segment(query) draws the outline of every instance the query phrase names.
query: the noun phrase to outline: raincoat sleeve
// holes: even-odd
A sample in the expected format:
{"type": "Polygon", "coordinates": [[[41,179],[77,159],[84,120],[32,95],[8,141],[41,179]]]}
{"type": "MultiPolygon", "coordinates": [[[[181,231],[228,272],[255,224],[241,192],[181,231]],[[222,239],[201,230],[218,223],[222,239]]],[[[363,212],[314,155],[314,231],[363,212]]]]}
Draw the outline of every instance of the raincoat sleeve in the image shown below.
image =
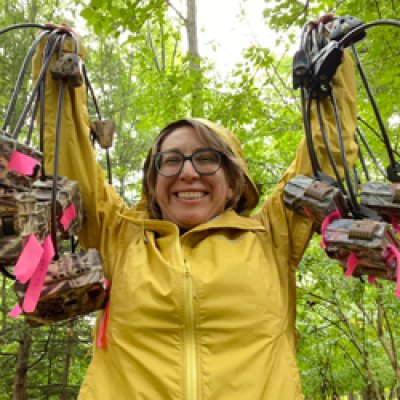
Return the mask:
{"type": "MultiPolygon", "coordinates": [[[[269,196],[260,212],[255,216],[268,228],[277,247],[284,247],[287,253],[290,266],[295,267],[299,262],[304,252],[312,233],[312,225],[310,220],[287,209],[283,203],[283,189],[287,181],[300,174],[309,176],[313,175],[306,143],[304,136],[296,153],[295,159],[291,164],[279,182],[273,193],[269,196]]],[[[354,66],[350,56],[346,50],[341,64],[333,80],[335,94],[341,122],[346,152],[350,166],[354,164],[357,156],[357,146],[354,139],[356,128],[356,88],[354,66]]],[[[330,145],[341,176],[343,176],[342,162],[338,140],[334,114],[329,99],[324,99],[321,105],[322,113],[330,145]]],[[[330,176],[334,177],[333,171],[326,152],[317,117],[315,104],[313,104],[311,114],[312,133],[317,156],[322,170],[330,176]]]]}
{"type": "MultiPolygon", "coordinates": [[[[114,189],[105,182],[104,174],[97,162],[89,137],[89,124],[86,93],[86,89],[84,85],[76,88],[66,87],[62,110],[59,163],[59,175],[66,176],[70,179],[78,181],[84,208],[85,220],[79,237],[81,245],[85,248],[97,248],[105,260],[109,248],[109,239],[113,232],[113,221],[117,214],[125,209],[125,204],[114,189]]],[[[60,83],[52,78],[48,70],[46,77],[45,86],[44,139],[44,161],[46,175],[52,174],[53,169],[55,136],[57,115],[57,107],[60,83]]],[[[33,59],[33,80],[36,81],[42,65],[43,50],[48,40],[42,40],[33,59]]],[[[72,40],[65,40],[64,52],[72,52],[72,40]]],[[[82,58],[85,54],[85,49],[80,42],[78,53],[82,58]]]]}
{"type": "MultiPolygon", "coordinates": [[[[265,227],[269,232],[275,251],[279,272],[283,295],[289,315],[289,330],[294,338],[295,302],[296,295],[295,280],[295,269],[300,261],[313,232],[311,220],[287,209],[283,203],[283,188],[288,181],[297,175],[301,174],[311,176],[312,170],[304,137],[297,151],[295,159],[291,164],[279,182],[273,193],[268,197],[263,207],[255,216],[265,227]]],[[[346,50],[341,66],[338,69],[333,81],[342,128],[346,152],[350,166],[354,164],[357,154],[357,146],[354,140],[356,128],[356,89],[354,65],[350,56],[346,50]]],[[[334,115],[329,99],[324,99],[321,105],[323,117],[332,152],[342,177],[343,171],[334,115]]],[[[333,176],[333,172],[327,155],[318,122],[315,104],[313,104],[311,115],[311,120],[314,144],[321,168],[327,174],[333,176]]]]}

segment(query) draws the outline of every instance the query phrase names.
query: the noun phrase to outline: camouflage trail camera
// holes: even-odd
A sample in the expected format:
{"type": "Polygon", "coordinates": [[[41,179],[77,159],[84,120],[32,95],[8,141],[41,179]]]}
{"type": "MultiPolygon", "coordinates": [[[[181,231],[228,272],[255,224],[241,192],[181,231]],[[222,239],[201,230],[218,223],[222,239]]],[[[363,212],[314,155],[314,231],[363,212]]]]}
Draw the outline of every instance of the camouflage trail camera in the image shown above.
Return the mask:
{"type": "Polygon", "coordinates": [[[50,71],[51,75],[54,80],[61,80],[65,82],[68,86],[75,87],[80,87],[83,83],[83,70],[82,61],[80,57],[76,54],[72,53],[67,53],[54,62],[50,67],[50,71]]]}
{"type": "Polygon", "coordinates": [[[25,191],[30,189],[33,183],[38,177],[40,169],[40,164],[42,161],[42,153],[28,146],[21,144],[0,132],[0,187],[25,191]],[[32,175],[29,176],[21,174],[12,170],[8,166],[12,154],[16,151],[35,159],[39,162],[38,163],[32,175]]]}
{"type": "Polygon", "coordinates": [[[396,238],[393,230],[387,223],[375,221],[367,219],[360,220],[344,219],[338,219],[329,224],[325,232],[325,251],[329,257],[339,260],[341,264],[345,267],[348,256],[353,253],[357,256],[359,262],[354,272],[354,276],[368,275],[385,279],[395,281],[397,276],[396,267],[396,260],[389,257],[388,246],[393,245],[399,250],[399,243],[396,238]]]}
{"type": "MultiPolygon", "coordinates": [[[[107,291],[105,287],[104,275],[97,250],[90,249],[81,253],[67,254],[62,255],[58,260],[51,263],[48,270],[38,303],[34,312],[25,314],[26,321],[33,326],[52,323],[68,319],[104,308],[107,298],[107,291]]],[[[21,306],[23,301],[28,285],[24,285],[17,281],[15,285],[16,293],[21,306]]]]}
{"type": "MultiPolygon", "coordinates": [[[[56,218],[59,232],[64,232],[64,229],[60,221],[65,211],[69,206],[74,205],[76,216],[71,222],[65,233],[66,238],[74,235],[78,235],[83,221],[83,208],[77,181],[71,181],[64,177],[59,177],[57,183],[56,210],[56,218]]],[[[39,202],[51,202],[52,198],[52,189],[53,183],[52,179],[47,179],[45,180],[39,180],[34,183],[32,189],[32,193],[39,202]]]]}
{"type": "Polygon", "coordinates": [[[316,224],[321,224],[325,217],[336,209],[340,211],[341,215],[346,215],[348,210],[345,199],[340,190],[324,182],[302,175],[298,175],[287,183],[284,189],[283,196],[283,200],[286,207],[304,216],[310,217],[316,224]]]}
{"type": "Polygon", "coordinates": [[[97,141],[102,148],[105,149],[112,147],[113,140],[115,131],[115,121],[107,119],[109,120],[97,120],[90,123],[90,128],[91,134],[97,141]]]}
{"type": "Polygon", "coordinates": [[[8,265],[16,263],[23,248],[24,241],[30,234],[34,234],[38,240],[43,240],[50,231],[50,222],[51,218],[50,211],[51,204],[48,202],[39,203],[31,193],[11,191],[7,191],[0,189],[0,265],[8,265]]]}
{"type": "Polygon", "coordinates": [[[362,188],[360,195],[361,204],[362,204],[376,211],[386,221],[391,223],[393,217],[400,219],[400,183],[374,182],[367,182],[362,188]]]}

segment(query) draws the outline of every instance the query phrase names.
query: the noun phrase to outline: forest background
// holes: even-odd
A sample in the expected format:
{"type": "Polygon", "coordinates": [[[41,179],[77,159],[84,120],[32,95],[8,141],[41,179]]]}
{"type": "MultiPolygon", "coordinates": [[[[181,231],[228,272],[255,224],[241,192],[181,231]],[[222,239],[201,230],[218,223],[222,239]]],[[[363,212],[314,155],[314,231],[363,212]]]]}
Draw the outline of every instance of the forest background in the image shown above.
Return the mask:
{"type": "MultiPolygon", "coordinates": [[[[103,116],[116,119],[117,135],[111,152],[114,186],[130,205],[137,200],[143,160],[153,138],[164,124],[183,116],[198,115],[219,122],[236,132],[242,142],[252,175],[266,197],[294,157],[296,147],[303,134],[299,93],[291,88],[292,46],[299,41],[300,28],[307,21],[328,11],[341,15],[352,15],[366,22],[384,18],[397,19],[398,3],[390,0],[306,1],[285,0],[277,2],[265,1],[265,26],[276,31],[276,42],[269,48],[253,45],[243,50],[243,58],[224,78],[218,74],[212,59],[203,57],[199,47],[195,0],[176,2],[161,0],[96,0],[76,1],[42,0],[22,1],[0,0],[0,29],[21,22],[67,22],[73,27],[78,19],[86,25],[78,30],[88,50],[86,64],[103,116]],[[278,46],[287,50],[275,55],[274,48],[278,46]]],[[[306,399],[400,399],[400,370],[398,357],[400,336],[399,301],[394,295],[394,284],[386,282],[372,285],[359,279],[344,278],[342,269],[321,252],[317,237],[308,250],[297,272],[298,294],[298,361],[306,399]]],[[[0,275],[0,399],[24,400],[29,399],[75,399],[91,356],[93,317],[88,317],[50,326],[30,328],[21,320],[12,320],[6,315],[16,302],[12,281],[0,275]]],[[[399,146],[399,50],[398,31],[390,28],[375,28],[357,47],[395,148],[399,146]]],[[[36,33],[32,30],[20,30],[0,36],[0,121],[4,118],[21,63],[36,33]]],[[[366,134],[374,153],[385,163],[383,146],[372,131],[378,128],[359,82],[359,114],[373,126],[366,134]]],[[[30,88],[28,81],[23,85],[21,99],[25,99],[30,88]]],[[[242,0],[242,17],[252,0],[242,0]]],[[[16,116],[23,106],[22,100],[17,106],[16,116]]],[[[99,151],[99,161],[104,165],[103,155],[99,151]]]]}

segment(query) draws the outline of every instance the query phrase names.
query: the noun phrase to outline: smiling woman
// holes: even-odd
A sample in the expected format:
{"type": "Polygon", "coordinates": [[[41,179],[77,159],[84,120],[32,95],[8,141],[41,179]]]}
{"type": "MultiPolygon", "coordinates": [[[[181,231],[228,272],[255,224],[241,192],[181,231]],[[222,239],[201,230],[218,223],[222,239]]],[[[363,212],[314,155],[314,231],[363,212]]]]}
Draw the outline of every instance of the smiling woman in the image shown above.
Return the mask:
{"type": "MultiPolygon", "coordinates": [[[[155,191],[155,200],[160,207],[162,218],[175,223],[183,229],[189,229],[206,222],[212,218],[221,214],[225,209],[228,202],[232,199],[233,193],[229,179],[224,169],[214,168],[214,173],[200,174],[194,166],[193,156],[207,145],[197,137],[193,128],[189,127],[182,127],[176,129],[165,138],[161,145],[161,152],[167,152],[174,148],[184,154],[192,154],[192,163],[183,161],[181,170],[176,176],[166,176],[160,175],[156,181],[155,191]]],[[[219,167],[219,160],[215,166],[219,167]]]]}
{"type": "MultiPolygon", "coordinates": [[[[293,163],[258,213],[249,215],[258,204],[259,194],[249,174],[238,139],[227,129],[207,120],[190,118],[179,120],[163,129],[150,150],[145,163],[142,200],[130,210],[113,188],[106,183],[90,143],[86,91],[83,86],[66,93],[61,127],[59,173],[79,181],[86,217],[80,236],[82,246],[99,249],[105,274],[111,283],[110,296],[105,319],[99,316],[100,335],[105,337],[93,351],[93,358],[80,392],[79,400],[143,399],[160,400],[303,400],[295,358],[295,270],[313,232],[311,220],[285,209],[282,199],[283,187],[288,180],[299,174],[311,175],[307,146],[302,142],[293,163]]],[[[353,141],[356,122],[354,72],[350,58],[346,56],[333,81],[339,109],[344,121],[343,128],[349,162],[357,156],[357,147],[353,141]]],[[[46,170],[51,167],[55,132],[55,107],[59,83],[49,78],[46,82],[45,124],[46,170]]],[[[339,152],[333,112],[325,105],[322,110],[333,152],[339,152]]],[[[313,117],[316,150],[323,170],[330,165],[314,114],[313,117]]],[[[43,58],[43,42],[34,61],[34,77],[38,76],[43,58]]]]}
{"type": "Polygon", "coordinates": [[[232,150],[219,136],[203,123],[192,119],[186,119],[175,122],[164,129],[156,140],[147,158],[144,168],[146,179],[143,185],[145,195],[148,200],[148,207],[153,217],[166,219],[176,223],[183,229],[187,229],[204,222],[218,215],[226,209],[232,208],[239,212],[243,212],[244,205],[252,208],[258,203],[258,193],[250,178],[246,177],[232,150]],[[174,160],[178,160],[173,168],[174,174],[162,172],[172,168],[170,163],[174,160]],[[184,217],[184,213],[195,218],[191,221],[184,217]],[[192,155],[189,164],[185,159],[188,154],[192,155]],[[249,190],[243,190],[246,184],[249,190]],[[251,194],[251,199],[244,198],[251,194]],[[208,148],[208,152],[200,151],[208,148]],[[207,164],[203,156],[208,158],[207,164]],[[170,158],[174,153],[175,159],[170,158]],[[164,170],[159,171],[162,165],[164,170]],[[178,218],[182,214],[183,219],[178,218]]]}

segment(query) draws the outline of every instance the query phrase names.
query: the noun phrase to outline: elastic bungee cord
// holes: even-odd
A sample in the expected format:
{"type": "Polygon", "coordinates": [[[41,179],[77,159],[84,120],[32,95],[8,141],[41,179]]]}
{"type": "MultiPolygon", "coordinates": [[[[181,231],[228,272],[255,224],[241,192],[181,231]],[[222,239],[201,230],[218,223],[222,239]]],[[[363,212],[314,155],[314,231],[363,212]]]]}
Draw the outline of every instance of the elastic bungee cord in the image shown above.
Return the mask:
{"type": "Polygon", "coordinates": [[[39,43],[45,35],[49,33],[44,31],[39,33],[30,47],[27,54],[24,59],[16,82],[6,114],[2,128],[2,132],[6,133],[9,124],[16,104],[18,95],[25,77],[28,66],[37,47],[39,43]]]}
{"type": "MultiPolygon", "coordinates": [[[[362,118],[363,117],[358,116],[357,119],[360,123],[375,135],[381,142],[381,143],[385,144],[385,142],[380,133],[366,121],[362,118]]],[[[392,147],[391,146],[392,153],[398,157],[400,157],[400,152],[392,147]]],[[[383,175],[387,176],[385,171],[383,175]]]]}
{"type": "MultiPolygon", "coordinates": [[[[20,132],[23,126],[24,122],[39,88],[40,82],[45,76],[46,72],[51,60],[51,55],[46,58],[46,60],[41,69],[37,80],[31,94],[28,99],[12,134],[12,139],[17,139],[20,132]]],[[[61,38],[57,37],[51,45],[50,54],[53,54],[61,38]]],[[[56,35],[58,31],[53,31],[49,36],[49,42],[50,42],[52,35],[56,35]]]]}
{"type": "MultiPolygon", "coordinates": [[[[93,88],[89,79],[85,65],[83,65],[83,75],[84,77],[87,90],[87,99],[89,97],[88,93],[90,93],[96,112],[97,116],[99,120],[102,120],[100,109],[98,105],[97,99],[94,92],[93,88]]],[[[112,185],[112,174],[111,161],[109,153],[109,149],[107,147],[106,152],[107,173],[108,179],[108,183],[112,185]]],[[[92,144],[94,147],[94,139],[92,136],[92,144]]]]}
{"type": "MultiPolygon", "coordinates": [[[[353,44],[351,48],[356,61],[356,64],[360,74],[363,83],[367,93],[368,98],[371,104],[377,122],[382,135],[381,137],[385,145],[390,162],[390,167],[395,170],[396,166],[396,162],[393,153],[392,148],[383,120],[370,87],[363,68],[359,56],[353,44]]],[[[391,175],[389,174],[388,178],[391,179],[391,175]]]]}
{"type": "Polygon", "coordinates": [[[357,126],[356,131],[357,129],[356,139],[357,141],[357,137],[359,137],[369,156],[372,160],[376,167],[383,176],[386,180],[387,179],[387,175],[385,170],[384,168],[376,157],[374,153],[372,151],[366,139],[359,126],[357,126]]]}
{"type": "MultiPolygon", "coordinates": [[[[318,56],[322,57],[323,46],[327,45],[326,32],[331,33],[322,22],[315,27],[314,23],[308,22],[303,26],[300,49],[301,56],[307,55],[302,61],[309,71],[304,72],[299,68],[301,75],[301,83],[293,83],[301,88],[301,101],[303,112],[303,120],[307,146],[314,175],[317,180],[326,180],[323,172],[320,167],[314,147],[311,123],[311,107],[312,99],[316,99],[318,122],[330,164],[336,179],[335,183],[346,197],[350,211],[354,218],[358,219],[366,217],[377,219],[376,213],[357,202],[358,183],[352,179],[345,151],[340,115],[337,106],[336,100],[329,81],[327,85],[318,77],[313,75],[312,67],[316,67],[311,63],[319,61],[318,56]],[[321,111],[321,97],[327,96],[330,100],[335,119],[336,128],[343,168],[345,187],[340,175],[328,141],[321,111]],[[314,25],[315,29],[310,29],[310,25],[314,25]]],[[[357,135],[361,140],[356,139],[357,143],[362,143],[377,168],[385,178],[393,182],[400,182],[400,178],[397,174],[400,170],[400,165],[395,161],[394,154],[399,154],[393,150],[381,116],[356,50],[354,46],[354,42],[365,36],[365,29],[378,26],[391,26],[400,27],[399,21],[381,20],[365,24],[362,24],[354,28],[337,41],[340,48],[351,46],[361,78],[374,112],[381,134],[377,132],[367,123],[359,118],[359,121],[365,125],[375,133],[384,144],[390,161],[386,172],[373,153],[359,127],[357,127],[357,135]]],[[[366,163],[359,145],[358,156],[367,181],[371,179],[368,172],[366,163]]],[[[358,175],[355,171],[354,176],[358,179],[358,175]]]]}
{"type": "Polygon", "coordinates": [[[317,115],[320,128],[324,144],[327,150],[327,154],[333,171],[336,178],[336,182],[343,194],[347,196],[347,192],[342,182],[339,171],[338,169],[331,150],[323,120],[320,101],[316,102],[317,115]]]}
{"type": "Polygon", "coordinates": [[[33,28],[37,28],[43,30],[48,30],[53,29],[42,24],[32,23],[21,23],[19,24],[15,24],[0,30],[0,35],[16,29],[33,28]]]}
{"type": "MultiPolygon", "coordinates": [[[[39,147],[44,159],[45,88],[46,74],[53,56],[58,48],[57,59],[62,57],[65,40],[70,37],[73,43],[73,53],[78,56],[78,41],[76,35],[72,32],[61,29],[38,24],[31,24],[17,24],[1,30],[0,35],[14,29],[27,28],[38,28],[42,30],[37,36],[31,45],[22,63],[6,114],[1,133],[17,141],[29,112],[31,112],[31,119],[28,128],[28,132],[25,141],[26,145],[30,144],[36,116],[39,110],[40,123],[38,128],[39,134],[39,147]],[[7,132],[16,104],[29,63],[40,42],[46,35],[48,39],[43,52],[42,66],[34,86],[26,102],[15,126],[11,134],[7,132]]],[[[57,202],[59,158],[60,146],[61,126],[63,103],[67,81],[61,78],[60,83],[57,110],[53,169],[51,195],[51,212],[50,231],[55,253],[54,261],[59,258],[57,232],[57,202]]],[[[92,86],[89,81],[84,64],[82,64],[82,73],[96,108],[97,115],[101,120],[101,114],[92,86]]],[[[0,265],[0,271],[7,277],[15,280],[15,276],[9,271],[5,265],[0,265]]],[[[111,184],[111,162],[108,150],[106,148],[108,176],[111,184]]],[[[72,254],[76,249],[78,241],[71,235],[70,241],[72,254]]],[[[48,178],[45,173],[44,163],[42,162],[40,180],[44,181],[48,178]]]]}
{"type": "Polygon", "coordinates": [[[303,28],[300,48],[295,54],[293,60],[293,89],[301,88],[301,102],[305,136],[310,162],[314,177],[297,176],[286,184],[283,198],[287,208],[312,219],[316,230],[321,229],[321,246],[330,258],[337,259],[344,268],[346,276],[355,276],[368,275],[368,282],[375,283],[375,277],[397,282],[395,295],[400,298],[400,245],[395,232],[400,233],[400,183],[400,165],[394,157],[400,154],[392,148],[388,134],[354,44],[366,36],[365,30],[371,27],[388,25],[400,27],[400,21],[383,20],[365,24],[356,18],[349,16],[335,18],[331,15],[326,15],[317,22],[308,22],[303,28]],[[378,131],[365,121],[359,117],[354,135],[359,163],[366,180],[365,185],[355,163],[351,169],[345,146],[345,126],[342,126],[342,118],[333,87],[333,77],[342,61],[344,48],[350,45],[352,51],[375,118],[379,127],[378,131]],[[316,107],[317,123],[323,142],[323,149],[335,180],[331,184],[321,169],[314,142],[315,138],[312,131],[315,121],[311,121],[311,107],[316,107]],[[382,142],[390,163],[386,170],[373,152],[361,130],[360,125],[366,127],[382,142]],[[333,133],[338,141],[338,155],[334,153],[328,139],[326,123],[323,118],[323,113],[328,107],[332,112],[333,133]],[[379,173],[393,184],[374,179],[379,173]],[[365,150],[372,162],[364,157],[363,150],[365,150]],[[336,185],[340,190],[332,190],[336,185]],[[338,171],[343,172],[343,178],[338,171]]]}
{"type": "MultiPolygon", "coordinates": [[[[360,216],[360,209],[354,192],[347,161],[344,149],[344,145],[339,114],[337,109],[335,97],[331,89],[331,83],[325,85],[324,96],[328,96],[330,100],[333,109],[340,147],[347,190],[344,185],[340,176],[338,168],[329,145],[321,112],[321,93],[315,89],[311,84],[308,88],[301,86],[301,101],[303,112],[303,118],[306,140],[311,164],[313,171],[314,177],[319,180],[325,181],[330,184],[337,185],[348,200],[348,205],[351,212],[354,216],[360,216]],[[329,160],[336,178],[336,181],[324,174],[321,168],[315,151],[311,125],[311,107],[313,98],[315,99],[317,109],[318,121],[326,149],[329,160]]],[[[317,50],[317,46],[325,42],[321,39],[317,39],[315,29],[302,35],[302,46],[306,48],[308,44],[312,42],[313,53],[315,54],[317,50]]],[[[318,32],[322,32],[321,28],[318,32]]]]}
{"type": "Polygon", "coordinates": [[[395,20],[380,20],[367,23],[355,28],[344,36],[339,42],[339,46],[351,46],[361,78],[362,80],[375,115],[378,125],[382,135],[381,137],[385,145],[390,164],[386,169],[387,171],[387,178],[392,182],[400,182],[400,164],[395,159],[393,154],[394,152],[390,143],[390,140],[388,136],[380,113],[362,66],[358,54],[353,45],[353,39],[358,35],[360,31],[364,31],[370,28],[380,26],[390,26],[400,28],[400,22],[395,20]]]}
{"type": "Polygon", "coordinates": [[[336,127],[338,135],[339,143],[343,166],[345,180],[349,194],[348,200],[349,200],[353,208],[352,213],[355,219],[361,219],[365,217],[371,218],[375,218],[377,217],[376,213],[372,210],[368,209],[362,205],[358,203],[350,174],[347,157],[346,155],[340,118],[337,107],[336,98],[332,92],[330,96],[333,109],[335,115],[336,127]]]}
{"type": "MultiPolygon", "coordinates": [[[[57,242],[57,221],[56,217],[57,207],[58,178],[59,162],[59,152],[61,132],[61,123],[62,119],[63,103],[65,92],[66,83],[64,80],[60,80],[59,92],[57,110],[56,129],[55,134],[54,157],[52,184],[51,217],[51,237],[54,244],[54,249],[55,253],[54,260],[58,260],[59,256],[57,242]]],[[[66,34],[62,34],[60,37],[60,45],[58,55],[61,59],[66,34]]],[[[71,34],[74,46],[74,54],[77,55],[78,47],[76,37],[71,34]]],[[[52,54],[48,55],[51,59],[52,54]]]]}
{"type": "Polygon", "coordinates": [[[58,177],[59,155],[59,148],[61,132],[62,108],[64,97],[66,83],[62,80],[60,83],[57,110],[56,131],[55,135],[54,156],[53,174],[52,179],[52,191],[51,214],[51,237],[54,244],[54,248],[55,252],[54,260],[58,260],[59,256],[58,254],[57,237],[57,223],[56,219],[57,201],[58,177]]]}
{"type": "Polygon", "coordinates": [[[35,121],[35,117],[36,117],[40,102],[40,87],[39,89],[35,99],[34,100],[33,110],[32,112],[28,130],[27,135],[25,142],[25,145],[29,146],[32,139],[32,137],[35,121]]]}
{"type": "MultiPolygon", "coordinates": [[[[370,176],[366,163],[366,161],[360,147],[360,142],[358,138],[358,134],[354,135],[354,138],[357,145],[358,149],[357,148],[358,155],[363,172],[367,181],[369,181],[371,180],[370,176]]],[[[356,168],[354,165],[354,169],[356,172],[356,168]]]]}

